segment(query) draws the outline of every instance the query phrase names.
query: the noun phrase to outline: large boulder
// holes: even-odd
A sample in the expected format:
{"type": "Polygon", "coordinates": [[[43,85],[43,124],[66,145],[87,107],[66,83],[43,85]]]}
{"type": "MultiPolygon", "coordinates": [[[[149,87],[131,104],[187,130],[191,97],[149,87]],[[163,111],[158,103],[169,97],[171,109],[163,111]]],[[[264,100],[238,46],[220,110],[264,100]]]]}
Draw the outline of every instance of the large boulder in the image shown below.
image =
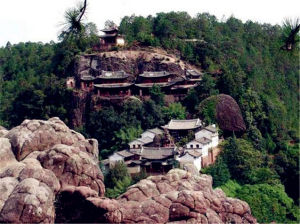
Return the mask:
{"type": "Polygon", "coordinates": [[[240,108],[236,101],[230,96],[225,94],[221,94],[213,96],[207,98],[200,103],[199,108],[200,116],[202,115],[203,116],[202,112],[208,110],[206,109],[213,110],[215,118],[217,121],[219,126],[223,131],[227,131],[231,132],[233,131],[238,132],[242,132],[246,130],[246,128],[241,112],[240,108]]]}
{"type": "Polygon", "coordinates": [[[230,96],[228,95],[222,94],[218,96],[218,102],[216,106],[217,116],[218,123],[221,129],[229,131],[234,131],[238,132],[247,130],[241,113],[241,112],[240,108],[236,101],[230,96]]]}

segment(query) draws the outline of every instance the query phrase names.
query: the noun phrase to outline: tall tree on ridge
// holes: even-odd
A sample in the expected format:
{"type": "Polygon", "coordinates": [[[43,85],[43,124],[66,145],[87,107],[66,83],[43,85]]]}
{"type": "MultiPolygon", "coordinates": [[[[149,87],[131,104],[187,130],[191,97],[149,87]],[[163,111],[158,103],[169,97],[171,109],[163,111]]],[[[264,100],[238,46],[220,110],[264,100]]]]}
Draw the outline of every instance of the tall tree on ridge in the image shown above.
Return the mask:
{"type": "Polygon", "coordinates": [[[283,24],[283,26],[284,32],[283,37],[285,44],[280,48],[282,49],[290,51],[293,50],[296,45],[300,40],[299,33],[298,35],[300,28],[300,19],[298,18],[293,21],[294,20],[286,18],[283,24]]]}

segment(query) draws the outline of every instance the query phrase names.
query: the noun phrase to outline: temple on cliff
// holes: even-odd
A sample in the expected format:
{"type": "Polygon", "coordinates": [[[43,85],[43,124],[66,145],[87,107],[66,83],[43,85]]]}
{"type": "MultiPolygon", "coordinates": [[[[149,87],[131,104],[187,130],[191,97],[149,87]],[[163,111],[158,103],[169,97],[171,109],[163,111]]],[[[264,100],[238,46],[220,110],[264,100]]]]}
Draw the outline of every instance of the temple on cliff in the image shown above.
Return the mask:
{"type": "MultiPolygon", "coordinates": [[[[90,68],[90,71],[80,77],[80,89],[83,91],[92,92],[102,99],[119,99],[121,100],[129,96],[134,95],[142,97],[149,97],[151,88],[155,85],[159,86],[166,95],[166,98],[171,98],[170,102],[178,101],[185,97],[189,90],[196,87],[202,79],[202,74],[193,70],[186,70],[185,75],[182,76],[165,71],[146,71],[136,76],[127,73],[123,71],[107,71],[90,68]]],[[[67,88],[74,88],[76,80],[69,77],[66,82],[67,88]]]]}
{"type": "Polygon", "coordinates": [[[127,166],[129,173],[133,174],[138,173],[143,170],[152,175],[165,173],[174,167],[177,162],[182,169],[188,164],[194,165],[197,170],[200,171],[202,167],[205,167],[214,163],[219,152],[218,143],[219,145],[219,138],[218,131],[215,125],[204,126],[202,121],[199,119],[193,119],[191,120],[172,120],[166,125],[158,128],[146,130],[140,137],[130,142],[127,149],[115,152],[113,155],[109,156],[107,163],[111,169],[117,162],[123,161],[127,166]],[[186,137],[190,132],[193,132],[194,139],[185,144],[183,147],[177,147],[175,143],[181,139],[177,136],[186,137]]]}
{"type": "Polygon", "coordinates": [[[121,47],[125,45],[125,41],[124,36],[119,34],[119,31],[117,26],[113,26],[111,27],[107,27],[101,30],[104,34],[100,36],[99,35],[100,40],[99,44],[95,45],[93,48],[93,50],[101,51],[105,51],[110,50],[114,47],[121,47]]]}
{"type": "Polygon", "coordinates": [[[160,71],[152,72],[146,71],[143,73],[138,75],[135,85],[137,87],[139,94],[139,96],[148,95],[149,95],[149,89],[153,87],[153,85],[156,85],[161,87],[161,89],[163,89],[168,88],[171,84],[171,82],[170,73],[165,71],[160,71]]]}
{"type": "Polygon", "coordinates": [[[198,72],[194,70],[186,70],[185,72],[185,76],[181,77],[181,79],[179,78],[177,78],[178,80],[175,84],[171,86],[170,90],[170,94],[171,93],[179,99],[182,99],[188,92],[188,90],[193,88],[197,87],[199,83],[202,79],[203,74],[198,72]]]}
{"type": "Polygon", "coordinates": [[[128,80],[129,76],[129,74],[128,74],[123,71],[117,71],[113,72],[109,71],[102,71],[100,75],[96,77],[96,82],[94,85],[97,95],[102,98],[106,98],[110,99],[115,98],[122,99],[128,96],[131,96],[131,89],[130,87],[134,84],[128,80]]]}

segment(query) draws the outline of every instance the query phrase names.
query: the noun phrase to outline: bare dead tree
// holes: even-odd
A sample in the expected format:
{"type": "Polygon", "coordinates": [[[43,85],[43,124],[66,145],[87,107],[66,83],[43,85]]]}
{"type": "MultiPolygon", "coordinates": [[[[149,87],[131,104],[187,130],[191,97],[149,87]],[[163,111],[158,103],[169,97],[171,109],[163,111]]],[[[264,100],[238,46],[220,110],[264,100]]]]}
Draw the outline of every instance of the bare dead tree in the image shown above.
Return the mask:
{"type": "Polygon", "coordinates": [[[290,19],[285,19],[283,27],[284,27],[284,42],[285,42],[284,46],[281,47],[281,49],[290,51],[293,50],[296,45],[299,41],[299,34],[300,26],[299,19],[295,19],[295,21],[293,21],[290,19]]]}
{"type": "Polygon", "coordinates": [[[87,6],[87,0],[84,0],[84,2],[83,6],[80,10],[80,13],[78,19],[78,23],[80,23],[83,16],[86,10],[87,6]]]}

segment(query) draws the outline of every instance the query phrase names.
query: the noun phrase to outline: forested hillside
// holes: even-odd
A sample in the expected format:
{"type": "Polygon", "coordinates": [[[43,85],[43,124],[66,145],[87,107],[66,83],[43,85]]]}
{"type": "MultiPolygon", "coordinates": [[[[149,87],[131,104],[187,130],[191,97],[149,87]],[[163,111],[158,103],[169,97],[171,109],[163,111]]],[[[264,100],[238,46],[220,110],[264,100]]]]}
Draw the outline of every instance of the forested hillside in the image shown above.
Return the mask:
{"type": "MultiPolygon", "coordinates": [[[[226,138],[222,146],[223,151],[216,164],[204,171],[213,176],[215,187],[220,186],[229,194],[247,201],[260,222],[288,222],[297,220],[297,209],[294,205],[299,203],[299,69],[299,49],[297,44],[291,51],[283,48],[288,27],[254,23],[250,21],[244,23],[233,17],[221,22],[210,14],[200,14],[192,18],[185,12],[158,13],[156,16],[142,17],[131,16],[122,18],[119,29],[125,36],[129,47],[138,45],[159,47],[181,56],[181,58],[201,68],[205,74],[201,85],[190,92],[183,102],[166,105],[159,87],[151,90],[151,99],[145,102],[129,101],[121,105],[110,105],[98,111],[90,111],[86,116],[86,124],[78,129],[90,137],[98,138],[100,155],[104,158],[115,150],[121,150],[131,140],[139,135],[145,129],[164,124],[171,118],[199,117],[209,123],[216,122],[215,104],[212,96],[222,93],[232,96],[240,106],[246,126],[246,132],[237,136],[233,133],[226,133],[226,138]]],[[[83,24],[83,28],[71,35],[64,33],[60,36],[60,42],[47,44],[37,43],[21,43],[0,48],[0,125],[10,128],[21,123],[25,118],[46,119],[57,115],[66,122],[70,120],[72,104],[72,92],[64,87],[65,77],[72,75],[76,56],[83,52],[90,51],[95,41],[96,30],[94,24],[83,24]]]]}

